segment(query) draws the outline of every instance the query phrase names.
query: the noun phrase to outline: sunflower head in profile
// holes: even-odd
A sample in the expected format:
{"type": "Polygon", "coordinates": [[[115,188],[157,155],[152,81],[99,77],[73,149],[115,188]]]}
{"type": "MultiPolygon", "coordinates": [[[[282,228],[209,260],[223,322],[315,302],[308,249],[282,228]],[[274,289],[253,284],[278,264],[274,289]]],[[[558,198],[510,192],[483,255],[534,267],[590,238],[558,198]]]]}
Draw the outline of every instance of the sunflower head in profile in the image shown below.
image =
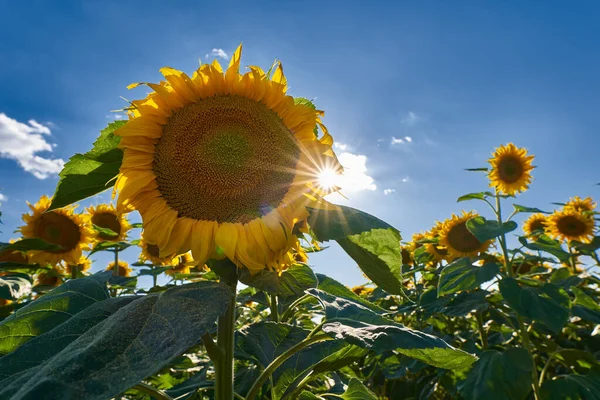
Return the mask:
{"type": "Polygon", "coordinates": [[[517,148],[512,142],[507,145],[498,147],[493,154],[493,157],[489,161],[491,168],[488,174],[490,182],[490,186],[495,188],[498,192],[509,195],[513,195],[517,193],[525,191],[528,187],[532,179],[531,172],[534,167],[531,164],[535,156],[528,155],[526,148],[517,148]]]}
{"type": "Polygon", "coordinates": [[[86,209],[89,215],[91,224],[103,229],[107,229],[113,232],[114,234],[98,231],[95,238],[99,241],[122,241],[126,239],[127,232],[132,228],[125,215],[117,210],[112,204],[102,204],[95,207],[93,206],[86,209]]]}
{"type": "Polygon", "coordinates": [[[351,289],[356,295],[365,297],[371,294],[374,290],[374,288],[367,287],[363,285],[358,285],[360,286],[356,286],[351,289]]]}
{"type": "Polygon", "coordinates": [[[160,257],[160,253],[159,249],[157,245],[148,243],[145,239],[145,234],[143,233],[139,242],[139,244],[141,251],[139,258],[141,262],[149,262],[156,266],[167,265],[171,265],[173,260],[174,254],[164,257],[160,257]]]}
{"type": "Polygon", "coordinates": [[[434,242],[426,243],[425,248],[428,253],[433,256],[432,265],[442,263],[440,262],[445,261],[450,262],[452,259],[448,252],[447,248],[439,242],[439,235],[443,226],[443,222],[436,221],[435,225],[429,231],[425,233],[425,239],[438,240],[438,242],[434,242]]]}
{"type": "Polygon", "coordinates": [[[324,187],[318,179],[324,170],[341,172],[341,167],[332,150],[333,140],[320,119],[323,113],[310,104],[287,95],[287,83],[281,64],[276,64],[269,75],[258,67],[250,66],[248,72],[240,74],[241,45],[234,54],[225,72],[217,61],[201,66],[191,77],[180,71],[167,67],[160,69],[166,80],[158,84],[146,84],[153,90],[146,98],[132,102],[129,122],[116,131],[125,154],[115,188],[119,193],[117,205],[118,210],[138,210],[142,217],[147,242],[158,246],[160,257],[192,251],[193,258],[202,265],[208,260],[228,258],[240,267],[247,267],[252,274],[264,269],[279,270],[295,240],[294,226],[308,218],[307,206],[319,202],[322,196],[337,189],[324,187]],[[318,126],[323,136],[318,138],[314,131],[318,126]]]}
{"type": "Polygon", "coordinates": [[[28,204],[33,213],[22,215],[23,220],[26,224],[19,229],[24,238],[40,238],[47,242],[60,246],[59,250],[45,251],[29,251],[30,262],[34,263],[55,265],[64,260],[66,263],[77,264],[84,250],[89,250],[89,244],[93,241],[94,233],[89,224],[89,219],[86,215],[74,213],[74,207],[66,207],[48,212],[45,211],[50,207],[51,199],[43,195],[35,205],[28,204]]]}
{"type": "Polygon", "coordinates": [[[175,276],[179,274],[190,274],[191,270],[197,263],[193,260],[192,256],[190,252],[177,256],[172,259],[171,268],[165,271],[166,275],[175,276]]]}
{"type": "Polygon", "coordinates": [[[571,209],[581,213],[593,213],[597,207],[597,203],[595,203],[591,197],[587,197],[583,199],[577,196],[570,198],[568,202],[564,205],[564,209],[571,209]]]}
{"type": "Polygon", "coordinates": [[[594,235],[594,230],[595,226],[593,217],[570,208],[556,211],[547,218],[546,230],[551,237],[558,240],[569,241],[573,240],[586,243],[590,242],[594,235]]]}
{"type": "Polygon", "coordinates": [[[59,265],[55,265],[52,269],[42,272],[38,274],[35,281],[34,286],[46,286],[55,287],[60,285],[64,282],[65,274],[66,273],[63,267],[59,265]]]}
{"type": "MultiPolygon", "coordinates": [[[[118,263],[118,275],[124,277],[129,277],[133,271],[133,269],[129,267],[129,265],[127,262],[119,260],[118,263]]],[[[112,262],[107,266],[106,271],[113,271],[115,267],[115,262],[112,262]]]]}
{"type": "Polygon", "coordinates": [[[547,215],[540,213],[535,213],[530,216],[524,223],[523,228],[524,233],[529,237],[535,240],[542,234],[545,232],[547,221],[547,215]]]}
{"type": "Polygon", "coordinates": [[[405,246],[401,246],[401,250],[402,264],[405,265],[413,265],[414,261],[412,256],[412,252],[414,251],[412,246],[410,244],[405,246]]]}
{"type": "Polygon", "coordinates": [[[92,262],[88,257],[82,256],[78,262],[74,265],[68,264],[63,262],[63,267],[69,275],[73,273],[73,269],[76,268],[78,272],[86,272],[90,270],[92,266],[92,262]]]}
{"type": "Polygon", "coordinates": [[[459,216],[453,214],[451,218],[445,221],[442,226],[439,233],[439,241],[447,250],[450,257],[455,258],[474,256],[484,252],[488,249],[492,242],[491,240],[483,242],[479,241],[467,228],[466,224],[468,220],[478,216],[475,212],[464,212],[459,216]]]}

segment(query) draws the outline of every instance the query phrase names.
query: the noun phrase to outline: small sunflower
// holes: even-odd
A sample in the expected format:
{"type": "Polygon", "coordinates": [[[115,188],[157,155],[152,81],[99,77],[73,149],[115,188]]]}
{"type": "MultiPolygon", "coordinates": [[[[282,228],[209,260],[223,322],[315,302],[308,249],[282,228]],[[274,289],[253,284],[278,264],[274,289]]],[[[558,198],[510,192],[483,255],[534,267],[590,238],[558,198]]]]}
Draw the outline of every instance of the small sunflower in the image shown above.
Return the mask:
{"type": "Polygon", "coordinates": [[[587,212],[590,213],[594,212],[598,204],[593,201],[591,197],[586,197],[584,200],[577,196],[574,197],[570,198],[570,200],[565,204],[564,209],[571,209],[583,213],[587,212]]]}
{"type": "Polygon", "coordinates": [[[586,243],[590,242],[594,235],[594,219],[570,208],[556,211],[547,218],[547,222],[546,229],[549,235],[554,238],[560,240],[570,241],[574,240],[586,243]]]}
{"type": "Polygon", "coordinates": [[[8,306],[12,304],[13,302],[13,301],[6,299],[0,299],[0,307],[8,306]]]}
{"type": "Polygon", "coordinates": [[[35,281],[34,286],[48,286],[55,287],[61,285],[64,281],[65,274],[65,270],[60,265],[56,265],[50,270],[39,273],[35,281]]]}
{"type": "MultiPolygon", "coordinates": [[[[433,256],[433,262],[430,264],[437,264],[443,261],[452,261],[445,246],[439,243],[425,243],[425,248],[426,252],[433,256]]],[[[444,224],[436,220],[434,227],[429,231],[425,233],[425,239],[439,239],[439,234],[444,224]]]]}
{"type": "Polygon", "coordinates": [[[88,257],[82,256],[78,262],[77,264],[73,265],[65,263],[63,263],[63,266],[68,274],[72,274],[73,270],[73,267],[77,267],[77,271],[80,272],[85,272],[91,269],[92,265],[92,262],[88,257]]]}
{"type": "Polygon", "coordinates": [[[197,263],[193,260],[192,256],[189,252],[173,258],[172,261],[172,267],[164,272],[168,275],[173,276],[180,274],[190,274],[191,270],[197,263]]]}
{"type": "Polygon", "coordinates": [[[258,67],[250,66],[247,73],[239,74],[241,45],[232,56],[228,69],[224,72],[218,62],[202,65],[191,77],[180,71],[167,67],[160,69],[166,80],[158,84],[147,84],[153,91],[145,99],[133,101],[129,121],[115,133],[121,137],[120,146],[124,151],[123,161],[115,187],[119,193],[117,205],[118,210],[138,210],[142,217],[147,242],[158,246],[161,257],[191,251],[195,260],[202,265],[210,258],[218,259],[229,258],[240,267],[246,267],[253,274],[265,269],[280,270],[295,239],[294,226],[308,219],[307,205],[317,205],[323,195],[338,189],[325,189],[318,183],[321,171],[341,172],[341,167],[332,149],[333,139],[320,119],[324,113],[286,94],[287,84],[281,64],[276,65],[272,74],[267,74],[258,67]],[[324,134],[320,139],[316,137],[314,130],[318,126],[324,134]]]}
{"type": "Polygon", "coordinates": [[[365,287],[364,285],[359,285],[361,286],[356,286],[351,289],[356,295],[365,297],[371,294],[374,290],[374,288],[365,287]]]}
{"type": "Polygon", "coordinates": [[[61,249],[52,251],[29,251],[30,262],[36,263],[57,265],[62,261],[73,264],[78,262],[84,250],[89,250],[89,244],[93,241],[94,232],[89,225],[89,218],[82,214],[75,214],[73,206],[66,207],[48,212],[46,212],[51,203],[51,199],[43,195],[35,205],[28,204],[33,214],[23,214],[22,219],[27,224],[21,227],[20,231],[25,238],[41,238],[47,242],[61,246],[61,249]]]}
{"type": "Polygon", "coordinates": [[[141,253],[139,259],[143,262],[149,261],[154,265],[167,265],[171,264],[174,254],[166,257],[160,257],[160,253],[159,249],[157,245],[148,243],[145,239],[145,235],[143,233],[139,243],[139,245],[141,248],[141,253]]]}
{"type": "Polygon", "coordinates": [[[535,213],[530,216],[524,223],[523,228],[524,233],[529,237],[536,239],[541,234],[545,232],[547,221],[547,215],[540,213],[535,213]]]}
{"type": "Polygon", "coordinates": [[[427,234],[426,233],[418,232],[419,233],[414,233],[412,236],[412,240],[409,244],[413,247],[413,251],[423,246],[423,245],[424,244],[419,242],[427,238],[427,234]]]}
{"type": "Polygon", "coordinates": [[[531,182],[531,171],[534,167],[531,164],[535,156],[528,155],[526,148],[517,148],[512,142],[507,145],[498,147],[489,161],[491,165],[491,169],[488,175],[490,182],[490,186],[495,188],[500,192],[509,195],[513,195],[526,190],[531,182]]]}
{"type": "Polygon", "coordinates": [[[0,262],[6,262],[22,264],[30,264],[26,253],[20,251],[2,250],[0,253],[0,262]]]}
{"type": "Polygon", "coordinates": [[[100,232],[96,232],[96,239],[99,241],[122,241],[126,239],[127,233],[131,228],[131,226],[123,213],[117,211],[115,207],[111,204],[102,204],[95,207],[92,206],[86,209],[90,216],[90,223],[101,228],[108,229],[117,235],[112,235],[100,232]]]}
{"type": "Polygon", "coordinates": [[[405,246],[401,246],[401,250],[402,264],[405,265],[412,265],[414,262],[412,255],[413,248],[410,244],[405,246]]]}
{"type": "Polygon", "coordinates": [[[468,230],[466,224],[468,220],[478,216],[475,212],[463,212],[461,216],[454,215],[443,223],[439,233],[440,238],[439,243],[445,247],[450,257],[455,258],[476,256],[480,253],[485,252],[492,243],[491,239],[482,243],[468,230]]]}
{"type": "MultiPolygon", "coordinates": [[[[128,277],[130,276],[133,269],[129,267],[128,263],[124,261],[118,261],[118,275],[124,277],[128,277]]],[[[106,269],[106,271],[113,271],[115,267],[115,262],[111,262],[106,269]]]]}

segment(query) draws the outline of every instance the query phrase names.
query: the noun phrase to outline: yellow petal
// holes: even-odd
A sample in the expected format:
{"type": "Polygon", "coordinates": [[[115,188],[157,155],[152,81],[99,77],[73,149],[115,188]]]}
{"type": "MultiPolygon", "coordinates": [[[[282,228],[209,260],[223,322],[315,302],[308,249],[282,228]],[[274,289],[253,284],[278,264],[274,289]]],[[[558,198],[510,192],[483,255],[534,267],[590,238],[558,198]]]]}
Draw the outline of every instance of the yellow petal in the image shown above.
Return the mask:
{"type": "Polygon", "coordinates": [[[215,236],[215,244],[217,251],[221,251],[231,260],[235,262],[235,257],[236,247],[238,239],[238,232],[234,223],[226,223],[228,222],[219,224],[215,236]]]}

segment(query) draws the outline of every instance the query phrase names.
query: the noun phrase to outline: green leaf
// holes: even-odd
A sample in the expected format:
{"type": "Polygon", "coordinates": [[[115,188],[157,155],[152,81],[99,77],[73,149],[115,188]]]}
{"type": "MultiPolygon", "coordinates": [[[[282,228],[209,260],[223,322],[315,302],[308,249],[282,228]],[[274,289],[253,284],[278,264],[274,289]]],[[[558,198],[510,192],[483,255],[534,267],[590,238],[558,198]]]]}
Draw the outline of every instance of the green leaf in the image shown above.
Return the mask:
{"type": "Polygon", "coordinates": [[[284,297],[295,296],[303,294],[306,289],[317,287],[317,279],[312,269],[306,264],[299,263],[291,266],[280,274],[273,271],[263,270],[253,275],[245,268],[238,271],[239,281],[247,285],[258,288],[272,294],[276,294],[284,297]]]}
{"type": "Polygon", "coordinates": [[[438,297],[462,291],[469,290],[479,287],[482,283],[492,280],[500,271],[500,266],[495,263],[487,263],[480,267],[473,265],[469,258],[461,258],[445,266],[440,275],[438,287],[438,297]]]}
{"type": "MultiPolygon", "coordinates": [[[[29,399],[43,398],[53,400],[69,398],[92,400],[101,400],[111,398],[126,390],[147,377],[156,373],[173,359],[198,342],[199,338],[213,326],[215,321],[227,308],[230,295],[226,285],[212,282],[200,282],[171,288],[159,295],[146,295],[132,301],[81,334],[65,347],[42,363],[30,363],[28,370],[0,381],[0,398],[29,399]]],[[[85,322],[86,314],[82,314],[73,324],[85,322]]],[[[44,335],[37,338],[44,341],[44,335]]]]}
{"type": "Polygon", "coordinates": [[[93,276],[74,280],[70,280],[41,297],[37,300],[28,304],[0,323],[0,356],[13,351],[23,344],[35,337],[50,331],[93,304],[108,298],[108,293],[104,284],[93,276]]]}
{"type": "Polygon", "coordinates": [[[325,316],[327,320],[342,318],[352,319],[378,325],[394,324],[394,322],[382,316],[363,305],[348,299],[341,298],[318,289],[310,289],[305,292],[316,298],[323,307],[325,311],[325,316]]]}
{"type": "Polygon", "coordinates": [[[487,196],[485,192],[479,192],[477,193],[471,193],[461,196],[457,199],[457,202],[460,202],[472,200],[482,200],[486,199],[487,196]]]}
{"type": "Polygon", "coordinates": [[[514,209],[515,213],[538,213],[549,214],[549,212],[544,211],[538,208],[528,207],[516,204],[513,204],[514,209]]]}
{"type": "Polygon", "coordinates": [[[116,251],[114,250],[122,251],[126,249],[131,246],[131,244],[126,242],[118,242],[104,241],[97,244],[96,244],[90,253],[90,255],[100,251],[116,251]]]}
{"type": "Polygon", "coordinates": [[[137,228],[138,229],[142,229],[143,227],[143,223],[134,223],[130,225],[132,226],[131,227],[135,229],[137,228]]]}
{"type": "Polygon", "coordinates": [[[600,247],[600,236],[595,236],[590,243],[584,243],[576,241],[571,241],[570,244],[573,248],[577,250],[581,253],[587,255],[593,255],[600,247]]]}
{"type": "Polygon", "coordinates": [[[570,288],[575,296],[575,303],[572,308],[573,315],[577,316],[587,321],[594,322],[592,323],[600,324],[600,305],[591,297],[586,294],[583,290],[576,287],[570,288]]]}
{"type": "Polygon", "coordinates": [[[179,398],[186,395],[192,392],[194,392],[201,388],[205,388],[214,386],[214,381],[208,379],[206,375],[207,371],[207,367],[196,373],[190,378],[179,384],[174,386],[164,392],[174,398],[179,398]]]}
{"type": "Polygon", "coordinates": [[[519,237],[519,242],[525,247],[531,250],[538,251],[543,251],[550,254],[555,256],[561,261],[568,261],[570,257],[570,254],[562,249],[560,242],[552,239],[546,235],[541,235],[537,237],[535,242],[528,242],[526,238],[522,237],[519,237]]]}
{"type": "Polygon", "coordinates": [[[339,398],[346,400],[377,400],[377,397],[356,378],[351,378],[349,382],[346,390],[339,398]]]}
{"type": "Polygon", "coordinates": [[[561,375],[553,380],[544,382],[541,387],[541,395],[544,400],[600,400],[600,368],[596,367],[590,371],[587,375],[561,375]]]}
{"type": "Polygon", "coordinates": [[[478,216],[467,221],[466,226],[469,231],[482,243],[488,240],[490,240],[515,230],[517,228],[517,224],[513,221],[508,221],[501,224],[499,222],[491,220],[486,220],[484,217],[478,216]]]}
{"type": "Polygon", "coordinates": [[[103,228],[97,225],[93,224],[92,225],[94,230],[102,235],[107,238],[113,238],[118,236],[118,233],[115,232],[108,228],[103,228]]]}
{"type": "Polygon", "coordinates": [[[35,238],[26,238],[15,242],[11,244],[5,243],[0,244],[0,251],[29,251],[33,250],[50,251],[57,251],[62,249],[62,247],[58,245],[44,241],[43,239],[35,238]]]}
{"type": "Polygon", "coordinates": [[[298,400],[322,400],[323,398],[316,395],[310,392],[305,390],[304,392],[303,390],[298,398],[298,400]]]}
{"type": "Polygon", "coordinates": [[[487,172],[488,170],[488,168],[484,167],[480,168],[470,168],[464,169],[465,171],[476,172],[487,172]]]}
{"type": "Polygon", "coordinates": [[[25,274],[8,274],[0,276],[0,299],[16,300],[27,294],[31,292],[31,283],[29,275],[25,274]]]}
{"type": "Polygon", "coordinates": [[[502,353],[494,350],[488,350],[481,353],[480,357],[468,374],[467,379],[459,386],[459,390],[466,400],[504,400],[508,399],[515,400],[522,400],[526,399],[531,390],[532,380],[532,360],[530,354],[523,348],[510,348],[502,353]]]}
{"type": "Polygon", "coordinates": [[[461,293],[452,299],[442,311],[445,315],[453,317],[463,317],[472,312],[477,311],[482,311],[488,309],[488,303],[486,300],[488,293],[487,291],[478,291],[474,292],[465,292],[461,293]]]}
{"type": "Polygon", "coordinates": [[[385,310],[371,302],[357,295],[341,283],[323,274],[315,274],[318,280],[318,284],[317,288],[334,296],[353,301],[362,305],[377,313],[388,313],[389,311],[385,310]]]}
{"type": "Polygon", "coordinates": [[[147,268],[139,270],[138,276],[157,276],[166,271],[167,270],[172,269],[169,267],[154,267],[151,269],[147,269],[147,268]]]}
{"type": "Polygon", "coordinates": [[[77,154],[71,157],[59,174],[60,179],[48,211],[66,206],[101,192],[113,186],[122,162],[123,151],[117,147],[121,139],[113,133],[127,122],[125,121],[116,121],[111,123],[101,132],[92,149],[84,154],[77,154]]]}
{"type": "Polygon", "coordinates": [[[555,333],[559,332],[567,321],[569,316],[570,302],[569,296],[564,290],[553,284],[547,283],[535,288],[531,287],[522,286],[513,278],[505,278],[500,281],[499,286],[500,292],[509,306],[521,316],[544,323],[550,329],[555,333]]]}

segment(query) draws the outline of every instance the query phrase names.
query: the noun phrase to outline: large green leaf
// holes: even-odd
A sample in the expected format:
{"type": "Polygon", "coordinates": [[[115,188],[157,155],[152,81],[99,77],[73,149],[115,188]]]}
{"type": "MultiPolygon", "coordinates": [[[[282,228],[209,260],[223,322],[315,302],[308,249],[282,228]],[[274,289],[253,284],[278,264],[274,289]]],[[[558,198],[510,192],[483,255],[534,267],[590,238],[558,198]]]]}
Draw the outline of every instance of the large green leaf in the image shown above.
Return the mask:
{"type": "MultiPolygon", "coordinates": [[[[113,397],[158,371],[173,359],[198,342],[199,338],[213,326],[215,321],[227,308],[230,296],[228,287],[222,283],[200,282],[171,288],[159,295],[143,296],[125,305],[81,334],[60,351],[40,364],[32,363],[29,368],[0,382],[0,398],[23,399],[43,398],[48,400],[71,398],[91,400],[101,400],[113,397]]],[[[83,314],[70,324],[77,331],[79,323],[84,323],[87,315],[83,314]]],[[[97,309],[93,308],[94,316],[98,317],[97,309]]],[[[37,340],[44,340],[42,335],[37,340]]]]}
{"type": "Polygon", "coordinates": [[[541,395],[544,400],[600,400],[600,368],[596,367],[590,371],[587,375],[562,375],[553,380],[544,382],[541,387],[541,395]]]}
{"type": "Polygon", "coordinates": [[[51,243],[47,242],[42,239],[38,238],[25,238],[12,243],[0,243],[0,251],[28,251],[32,250],[53,251],[61,250],[63,248],[61,246],[51,243]]]}
{"type": "Polygon", "coordinates": [[[564,250],[559,242],[545,235],[541,235],[536,238],[535,242],[528,242],[525,237],[519,237],[519,242],[525,247],[531,250],[538,251],[543,251],[548,253],[558,258],[559,260],[564,262],[569,260],[570,254],[564,250]]]}
{"type": "Polygon", "coordinates": [[[27,294],[31,292],[31,284],[29,275],[25,274],[17,273],[13,273],[0,276],[0,299],[16,300],[27,294]]]}
{"type": "MultiPolygon", "coordinates": [[[[13,315],[0,322],[0,355],[10,353],[29,340],[51,330],[98,301],[106,300],[109,296],[108,292],[102,280],[95,277],[89,277],[74,280],[70,280],[38,299],[17,310],[13,315]]],[[[100,276],[108,278],[105,274],[100,276]]]]}
{"type": "Polygon", "coordinates": [[[309,331],[288,324],[263,321],[245,327],[238,332],[236,339],[236,352],[238,357],[254,360],[260,364],[263,368],[269,365],[274,359],[293,346],[304,339],[308,335],[309,331]]]}
{"type": "Polygon", "coordinates": [[[600,305],[593,298],[586,294],[583,290],[576,287],[570,288],[575,296],[575,303],[572,308],[573,314],[588,321],[598,324],[600,324],[600,305]]]}
{"type": "Polygon", "coordinates": [[[522,348],[510,348],[502,353],[494,350],[488,350],[481,353],[478,360],[470,371],[465,381],[459,386],[459,390],[466,400],[508,400],[522,400],[526,399],[531,390],[532,378],[532,360],[530,354],[522,348]]]}
{"type": "Polygon", "coordinates": [[[375,304],[359,296],[339,282],[323,274],[316,274],[318,282],[317,288],[332,295],[356,302],[378,313],[384,313],[388,312],[375,304]]]}
{"type": "MultiPolygon", "coordinates": [[[[343,394],[339,396],[335,396],[336,400],[340,398],[344,400],[378,400],[374,393],[364,386],[359,380],[355,378],[351,378],[349,382],[346,390],[343,394]]],[[[325,398],[329,398],[327,395],[325,398]]]]}
{"type": "Polygon", "coordinates": [[[497,221],[491,220],[486,220],[484,217],[478,216],[467,221],[466,226],[469,231],[481,242],[493,239],[515,230],[517,228],[517,224],[513,221],[508,221],[501,224],[497,221]]]}
{"type": "Polygon", "coordinates": [[[445,266],[440,275],[438,286],[438,296],[455,293],[459,291],[470,290],[478,287],[483,283],[492,280],[500,270],[500,266],[495,263],[487,263],[480,267],[473,265],[469,258],[461,258],[445,266]]]}
{"type": "Polygon", "coordinates": [[[502,295],[510,307],[523,317],[529,318],[543,323],[554,332],[558,333],[567,321],[569,316],[570,302],[569,296],[564,290],[553,284],[549,283],[544,284],[538,287],[532,287],[522,286],[513,278],[503,278],[499,284],[499,288],[502,295]]]}
{"type": "Polygon", "coordinates": [[[241,282],[249,286],[255,287],[270,293],[285,297],[301,295],[306,289],[317,287],[317,279],[312,269],[306,264],[299,263],[291,266],[280,274],[274,271],[263,270],[253,275],[245,268],[238,270],[238,277],[241,282]]]}
{"type": "Polygon", "coordinates": [[[100,134],[90,151],[84,154],[76,154],[71,157],[59,174],[60,178],[49,210],[66,206],[101,192],[114,185],[114,179],[118,174],[122,162],[123,152],[118,146],[120,138],[114,134],[115,130],[126,124],[126,121],[116,121],[109,124],[100,134]]]}
{"type": "Polygon", "coordinates": [[[359,267],[365,274],[370,279],[379,287],[389,293],[399,295],[403,293],[401,279],[401,271],[402,261],[400,245],[401,237],[399,231],[383,221],[367,213],[346,206],[334,206],[324,209],[310,209],[309,223],[316,237],[320,241],[336,240],[349,256],[355,260],[359,267]]]}
{"type": "Polygon", "coordinates": [[[488,309],[488,303],[485,299],[489,292],[481,290],[482,291],[468,292],[460,293],[451,300],[441,312],[448,316],[463,317],[474,311],[482,311],[488,309]]]}

